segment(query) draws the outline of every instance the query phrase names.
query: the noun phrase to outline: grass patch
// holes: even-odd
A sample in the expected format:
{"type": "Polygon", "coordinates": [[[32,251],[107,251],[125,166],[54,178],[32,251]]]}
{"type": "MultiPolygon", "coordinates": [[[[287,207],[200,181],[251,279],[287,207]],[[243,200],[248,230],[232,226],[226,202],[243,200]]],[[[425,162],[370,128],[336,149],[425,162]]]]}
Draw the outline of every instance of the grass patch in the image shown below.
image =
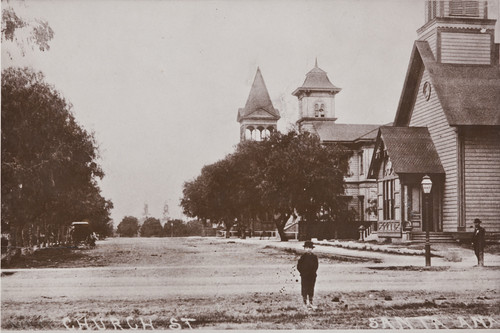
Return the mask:
{"type": "MultiPolygon", "coordinates": [[[[463,301],[463,297],[454,300],[455,294],[445,294],[438,297],[444,303],[439,303],[432,299],[433,293],[424,293],[416,295],[412,292],[403,295],[401,292],[393,293],[394,301],[385,301],[383,297],[390,294],[386,291],[376,291],[343,293],[340,298],[342,302],[332,301],[337,294],[319,294],[316,303],[319,307],[316,311],[304,309],[298,295],[271,296],[266,294],[243,294],[226,297],[203,297],[176,299],[159,299],[147,301],[147,309],[144,308],[144,302],[116,300],[66,304],[62,302],[36,302],[29,304],[9,302],[2,304],[2,328],[16,330],[65,330],[61,319],[67,316],[71,320],[70,324],[78,328],[77,319],[82,323],[85,317],[90,326],[94,326],[93,320],[103,320],[107,328],[111,327],[110,317],[117,318],[126,329],[126,317],[133,316],[132,322],[141,328],[140,317],[146,322],[152,321],[155,329],[169,329],[174,317],[183,328],[187,328],[180,318],[192,318],[196,320],[190,324],[196,329],[369,329],[369,318],[388,317],[412,318],[430,316],[441,318],[455,318],[459,316],[481,315],[492,316],[500,321],[500,303],[497,299],[489,301],[480,301],[469,299],[469,303],[463,301]],[[370,293],[374,294],[375,298],[369,298],[370,293]]],[[[449,328],[461,328],[451,322],[449,328]]]]}

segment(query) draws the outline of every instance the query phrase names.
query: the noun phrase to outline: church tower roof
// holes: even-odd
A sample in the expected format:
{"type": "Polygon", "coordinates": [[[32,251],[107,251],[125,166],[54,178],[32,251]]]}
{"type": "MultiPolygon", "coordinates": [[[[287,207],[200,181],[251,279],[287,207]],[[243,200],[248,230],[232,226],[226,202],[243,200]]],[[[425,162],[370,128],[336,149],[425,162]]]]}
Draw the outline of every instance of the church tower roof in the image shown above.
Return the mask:
{"type": "Polygon", "coordinates": [[[239,108],[238,113],[237,121],[241,122],[242,119],[247,118],[269,118],[277,120],[280,118],[279,111],[275,109],[272,103],[259,67],[257,71],[247,100],[244,108],[239,108]]]}
{"type": "Polygon", "coordinates": [[[292,93],[294,96],[298,96],[301,92],[316,91],[323,91],[337,93],[342,89],[333,85],[330,81],[325,71],[318,67],[317,60],[316,58],[315,67],[306,74],[305,80],[302,86],[298,88],[292,93]]]}

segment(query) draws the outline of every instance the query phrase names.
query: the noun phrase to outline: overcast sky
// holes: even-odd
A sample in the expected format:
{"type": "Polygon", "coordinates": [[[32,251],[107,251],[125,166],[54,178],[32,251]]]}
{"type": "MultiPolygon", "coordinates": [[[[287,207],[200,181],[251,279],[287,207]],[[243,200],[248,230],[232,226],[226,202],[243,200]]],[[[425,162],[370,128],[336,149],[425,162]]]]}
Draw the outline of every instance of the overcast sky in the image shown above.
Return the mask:
{"type": "MultiPolygon", "coordinates": [[[[162,218],[163,204],[168,202],[171,218],[183,217],[179,205],[183,183],[197,176],[203,166],[217,161],[232,151],[239,140],[239,125],[236,121],[237,109],[244,106],[258,65],[274,104],[283,116],[277,127],[284,132],[298,117],[297,99],[290,94],[301,84],[317,58],[319,67],[326,71],[332,83],[343,89],[336,97],[337,123],[360,123],[383,124],[393,120],[401,92],[416,32],[424,23],[424,0],[390,1],[365,0],[303,1],[296,0],[244,1],[71,1],[40,1],[10,2],[24,18],[44,18],[56,33],[47,52],[29,52],[25,57],[15,56],[12,60],[4,56],[9,44],[2,44],[2,68],[11,65],[31,66],[45,74],[47,82],[54,85],[73,106],[73,113],[83,127],[94,132],[100,147],[100,162],[106,174],[101,184],[103,195],[114,202],[113,219],[117,225],[125,215],[141,217],[146,202],[151,216],[162,218]]],[[[498,3],[491,3],[489,12],[493,18],[498,18],[498,3]]]]}

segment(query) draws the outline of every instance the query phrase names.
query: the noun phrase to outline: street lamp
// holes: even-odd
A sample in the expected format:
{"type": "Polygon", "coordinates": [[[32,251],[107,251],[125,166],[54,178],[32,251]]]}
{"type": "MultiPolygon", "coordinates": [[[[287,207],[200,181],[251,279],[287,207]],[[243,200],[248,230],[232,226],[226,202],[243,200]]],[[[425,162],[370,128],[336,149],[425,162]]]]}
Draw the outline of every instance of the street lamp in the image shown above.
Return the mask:
{"type": "Polygon", "coordinates": [[[429,231],[429,195],[431,191],[432,187],[432,182],[429,176],[425,175],[421,182],[422,189],[424,193],[425,205],[425,211],[426,223],[425,227],[426,231],[425,246],[425,260],[426,266],[431,266],[430,240],[429,231]]]}

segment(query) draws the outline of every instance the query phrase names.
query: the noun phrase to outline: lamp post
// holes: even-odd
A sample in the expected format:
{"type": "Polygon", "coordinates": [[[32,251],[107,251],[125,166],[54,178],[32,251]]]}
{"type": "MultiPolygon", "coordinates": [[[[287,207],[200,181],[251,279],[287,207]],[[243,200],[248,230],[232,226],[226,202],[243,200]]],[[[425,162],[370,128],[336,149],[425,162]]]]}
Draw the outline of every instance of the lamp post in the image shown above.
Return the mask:
{"type": "Polygon", "coordinates": [[[429,229],[429,195],[431,191],[432,187],[432,182],[429,176],[425,175],[422,179],[421,183],[422,189],[424,193],[425,205],[425,214],[426,220],[425,227],[426,231],[425,246],[425,262],[426,266],[431,266],[430,240],[429,229]]]}

